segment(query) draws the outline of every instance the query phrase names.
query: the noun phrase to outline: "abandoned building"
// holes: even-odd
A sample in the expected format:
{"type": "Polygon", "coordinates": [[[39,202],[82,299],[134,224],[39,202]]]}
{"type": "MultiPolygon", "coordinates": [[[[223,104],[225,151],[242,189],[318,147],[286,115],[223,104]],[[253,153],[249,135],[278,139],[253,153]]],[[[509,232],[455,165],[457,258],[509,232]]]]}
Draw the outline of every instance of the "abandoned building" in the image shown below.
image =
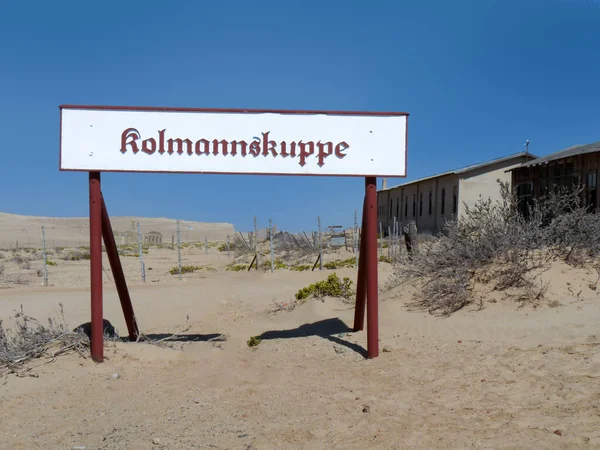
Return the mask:
{"type": "Polygon", "coordinates": [[[146,245],[161,245],[162,243],[162,233],[155,231],[151,231],[143,234],[143,244],[146,245]]]}
{"type": "Polygon", "coordinates": [[[575,185],[583,187],[583,200],[589,207],[591,211],[595,211],[599,202],[597,183],[598,170],[600,169],[600,142],[574,146],[533,160],[507,171],[512,174],[512,183],[515,188],[518,201],[519,209],[522,215],[527,216],[529,212],[528,206],[532,204],[534,198],[538,198],[553,190],[563,187],[569,188],[575,185]]]}
{"type": "MultiPolygon", "coordinates": [[[[131,227],[129,230],[121,232],[116,230],[114,233],[115,241],[117,245],[131,245],[138,244],[138,235],[135,221],[131,221],[131,227]]],[[[150,232],[142,234],[142,241],[143,245],[158,245],[162,244],[162,233],[155,231],[150,231],[150,232]]]]}
{"type": "Polygon", "coordinates": [[[507,170],[537,158],[526,151],[515,154],[406,183],[398,186],[388,188],[384,179],[382,189],[377,192],[378,204],[378,219],[386,236],[393,228],[394,222],[398,221],[400,228],[413,222],[419,232],[438,233],[447,219],[460,218],[464,211],[464,205],[470,206],[480,198],[500,199],[500,192],[497,180],[511,183],[511,176],[507,170]]]}

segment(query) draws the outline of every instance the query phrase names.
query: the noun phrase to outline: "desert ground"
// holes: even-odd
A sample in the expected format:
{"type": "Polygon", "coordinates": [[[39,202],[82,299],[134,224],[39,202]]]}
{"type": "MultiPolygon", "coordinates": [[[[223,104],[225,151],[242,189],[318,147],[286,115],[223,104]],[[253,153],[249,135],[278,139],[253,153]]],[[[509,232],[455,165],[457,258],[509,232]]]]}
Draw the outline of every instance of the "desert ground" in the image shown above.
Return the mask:
{"type": "MultiPolygon", "coordinates": [[[[410,286],[385,287],[395,272],[391,264],[380,261],[380,357],[365,360],[366,332],[352,332],[353,303],[332,298],[311,299],[289,311],[298,290],[333,273],[356,280],[355,267],[319,271],[267,270],[226,270],[241,263],[218,249],[216,240],[208,249],[192,244],[182,249],[182,264],[200,268],[181,277],[168,271],[177,265],[177,250],[151,247],[144,255],[147,283],[141,281],[139,257],[122,257],[140,329],[155,342],[106,342],[104,363],[99,364],[75,354],[33,361],[30,372],[0,376],[0,449],[60,448],[113,449],[419,449],[454,448],[507,449],[537,448],[542,449],[600,448],[600,302],[596,270],[576,269],[557,262],[541,276],[550,283],[544,301],[522,305],[492,292],[484,303],[465,308],[445,318],[411,307],[410,286]],[[246,344],[255,335],[262,341],[252,348],[246,344]]],[[[61,305],[70,328],[90,320],[89,261],[68,259],[77,249],[51,249],[48,286],[42,286],[41,262],[35,250],[1,250],[0,317],[9,328],[18,309],[42,321],[58,315],[61,305]]],[[[108,262],[104,254],[104,315],[124,337],[126,329],[108,262]]],[[[324,262],[353,258],[353,254],[343,249],[325,252],[324,262]]],[[[300,262],[314,262],[314,254],[300,262]]]]}
{"type": "MultiPolygon", "coordinates": [[[[0,212],[0,247],[5,249],[19,247],[42,248],[42,236],[41,227],[45,226],[47,248],[82,246],[89,245],[89,218],[64,218],[28,216],[4,213],[0,212]]],[[[145,218],[121,216],[111,217],[111,224],[114,232],[126,232],[132,229],[132,224],[140,223],[141,232],[145,233],[153,231],[161,233],[165,244],[171,244],[172,240],[176,239],[177,227],[176,220],[167,218],[145,218]]],[[[212,241],[225,240],[228,235],[233,235],[234,231],[233,225],[226,223],[209,223],[180,220],[180,238],[182,242],[197,242],[202,241],[206,238],[212,241]]],[[[107,208],[110,214],[110,203],[107,208]]]]}

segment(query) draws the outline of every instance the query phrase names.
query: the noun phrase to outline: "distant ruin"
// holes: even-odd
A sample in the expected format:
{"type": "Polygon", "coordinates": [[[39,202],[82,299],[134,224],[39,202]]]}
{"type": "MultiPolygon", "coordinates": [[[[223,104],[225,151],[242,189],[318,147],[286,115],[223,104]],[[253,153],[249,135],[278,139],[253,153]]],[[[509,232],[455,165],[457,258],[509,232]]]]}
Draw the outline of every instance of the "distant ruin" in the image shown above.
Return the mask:
{"type": "MultiPolygon", "coordinates": [[[[135,221],[131,221],[131,228],[125,232],[115,231],[115,240],[117,245],[132,245],[138,243],[138,235],[135,221]]],[[[162,233],[155,231],[151,231],[147,233],[142,233],[142,241],[143,245],[161,245],[163,241],[163,237],[162,233]]]]}

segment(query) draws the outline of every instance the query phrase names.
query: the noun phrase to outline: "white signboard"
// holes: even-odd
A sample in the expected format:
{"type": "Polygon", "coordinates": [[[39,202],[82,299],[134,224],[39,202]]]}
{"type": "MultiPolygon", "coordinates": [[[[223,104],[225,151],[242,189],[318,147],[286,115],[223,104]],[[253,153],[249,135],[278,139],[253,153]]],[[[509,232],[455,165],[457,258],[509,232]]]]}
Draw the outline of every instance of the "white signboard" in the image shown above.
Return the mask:
{"type": "Polygon", "coordinates": [[[407,113],[365,113],[335,112],[232,110],[214,110],[108,107],[61,106],[60,169],[76,171],[118,171],[141,172],[257,174],[406,177],[407,127],[407,113]]]}

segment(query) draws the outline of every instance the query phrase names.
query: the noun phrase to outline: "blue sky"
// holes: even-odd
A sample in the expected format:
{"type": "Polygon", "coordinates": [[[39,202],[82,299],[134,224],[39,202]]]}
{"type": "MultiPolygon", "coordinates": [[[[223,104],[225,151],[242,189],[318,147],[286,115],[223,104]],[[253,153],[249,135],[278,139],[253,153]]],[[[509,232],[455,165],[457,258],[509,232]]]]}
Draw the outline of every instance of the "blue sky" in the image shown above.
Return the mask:
{"type": "MultiPolygon", "coordinates": [[[[87,174],[58,172],[59,104],[149,105],[191,107],[409,111],[408,180],[518,152],[529,138],[531,153],[543,155],[572,145],[600,141],[600,2],[589,0],[547,0],[317,1],[121,1],[117,2],[39,1],[4,2],[0,19],[0,130],[2,142],[0,169],[0,212],[54,216],[86,216],[88,212],[87,174]]],[[[251,229],[254,214],[264,226],[270,216],[280,229],[313,230],[319,214],[325,225],[351,225],[356,207],[360,211],[365,181],[360,178],[343,178],[136,174],[103,174],[103,189],[111,215],[132,215],[234,223],[238,229],[251,229]]],[[[390,186],[404,181],[394,178],[390,186]]]]}

